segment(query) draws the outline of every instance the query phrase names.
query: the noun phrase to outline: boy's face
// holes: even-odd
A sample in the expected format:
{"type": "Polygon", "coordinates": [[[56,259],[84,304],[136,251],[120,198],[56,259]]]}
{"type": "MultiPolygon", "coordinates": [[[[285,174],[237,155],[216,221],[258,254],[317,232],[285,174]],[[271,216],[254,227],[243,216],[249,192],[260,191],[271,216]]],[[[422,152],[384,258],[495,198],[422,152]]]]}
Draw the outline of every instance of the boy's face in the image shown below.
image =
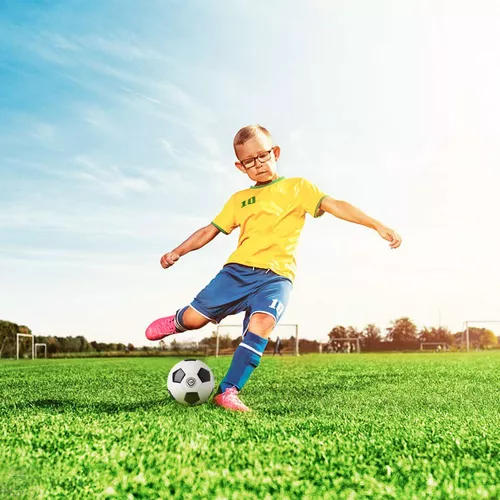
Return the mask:
{"type": "Polygon", "coordinates": [[[278,178],[276,168],[276,164],[280,154],[280,148],[277,146],[273,146],[272,139],[261,133],[258,134],[241,145],[237,145],[235,148],[236,155],[239,161],[235,162],[236,167],[242,172],[247,174],[251,180],[259,184],[269,182],[278,178]]]}

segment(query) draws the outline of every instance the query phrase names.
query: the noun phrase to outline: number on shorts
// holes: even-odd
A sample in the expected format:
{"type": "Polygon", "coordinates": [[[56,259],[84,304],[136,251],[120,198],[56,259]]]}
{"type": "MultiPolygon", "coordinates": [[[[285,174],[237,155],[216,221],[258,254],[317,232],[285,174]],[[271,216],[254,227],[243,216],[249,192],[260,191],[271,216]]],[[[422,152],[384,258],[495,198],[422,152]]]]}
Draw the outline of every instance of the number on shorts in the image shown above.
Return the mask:
{"type": "Polygon", "coordinates": [[[276,309],[278,316],[282,316],[281,315],[284,309],[284,305],[276,299],[273,299],[272,303],[270,306],[271,309],[276,309]]]}

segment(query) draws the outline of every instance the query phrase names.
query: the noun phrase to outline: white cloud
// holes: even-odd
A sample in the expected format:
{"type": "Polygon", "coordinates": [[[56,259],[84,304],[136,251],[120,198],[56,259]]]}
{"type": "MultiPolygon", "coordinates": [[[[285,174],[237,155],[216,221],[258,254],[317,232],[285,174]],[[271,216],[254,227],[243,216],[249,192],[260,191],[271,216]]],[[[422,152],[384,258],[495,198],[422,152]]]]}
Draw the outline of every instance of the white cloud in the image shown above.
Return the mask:
{"type": "Polygon", "coordinates": [[[82,166],[82,170],[77,171],[73,174],[76,179],[93,182],[103,192],[109,195],[114,196],[123,197],[129,192],[145,192],[153,190],[153,186],[143,177],[129,175],[122,171],[122,168],[116,165],[102,166],[99,162],[84,156],[75,157],[75,162],[82,166]]]}
{"type": "Polygon", "coordinates": [[[217,156],[221,153],[217,138],[208,136],[203,136],[196,134],[195,138],[209,155],[217,156]]]}
{"type": "Polygon", "coordinates": [[[87,205],[67,206],[63,204],[52,203],[49,208],[45,208],[20,201],[3,209],[0,213],[0,227],[6,229],[16,229],[44,231],[57,231],[70,234],[75,233],[99,236],[120,236],[129,238],[133,240],[149,240],[160,239],[168,232],[176,234],[183,234],[191,229],[195,230],[208,222],[201,216],[192,216],[181,211],[174,213],[167,213],[163,211],[150,211],[146,214],[132,207],[126,208],[115,208],[91,204],[87,205]]]}

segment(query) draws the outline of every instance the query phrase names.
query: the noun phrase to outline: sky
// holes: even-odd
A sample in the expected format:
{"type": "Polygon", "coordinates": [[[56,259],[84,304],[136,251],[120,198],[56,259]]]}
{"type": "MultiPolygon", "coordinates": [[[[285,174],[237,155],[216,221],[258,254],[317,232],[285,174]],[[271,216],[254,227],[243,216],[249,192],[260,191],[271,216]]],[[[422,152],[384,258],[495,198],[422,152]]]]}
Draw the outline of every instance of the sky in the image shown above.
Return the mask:
{"type": "MultiPolygon", "coordinates": [[[[185,256],[171,268],[163,271],[158,260],[199,228],[210,223],[233,192],[250,187],[251,181],[234,167],[233,136],[243,126],[257,122],[269,129],[282,152],[277,171],[285,177],[305,177],[333,198],[347,201],[402,234],[403,245],[395,251],[374,230],[330,216],[306,220],[297,255],[298,270],[290,303],[280,322],[299,325],[300,337],[323,340],[334,325],[363,327],[372,322],[384,332],[396,318],[409,317],[420,327],[442,325],[459,332],[466,320],[500,320],[499,215],[500,117],[500,4],[494,0],[424,0],[417,2],[354,0],[278,0],[152,1],[43,0],[27,2],[0,1],[0,318],[29,326],[36,335],[83,335],[89,340],[154,345],[144,338],[145,326],[185,305],[215,276],[237,244],[237,232],[219,236],[204,248],[185,256]]],[[[177,337],[178,341],[199,340],[212,332],[213,324],[177,337]]],[[[286,337],[293,334],[292,327],[282,326],[275,332],[286,337]]],[[[242,324],[242,315],[226,318],[223,323],[242,324]]],[[[483,324],[500,334],[500,324],[483,324]]]]}

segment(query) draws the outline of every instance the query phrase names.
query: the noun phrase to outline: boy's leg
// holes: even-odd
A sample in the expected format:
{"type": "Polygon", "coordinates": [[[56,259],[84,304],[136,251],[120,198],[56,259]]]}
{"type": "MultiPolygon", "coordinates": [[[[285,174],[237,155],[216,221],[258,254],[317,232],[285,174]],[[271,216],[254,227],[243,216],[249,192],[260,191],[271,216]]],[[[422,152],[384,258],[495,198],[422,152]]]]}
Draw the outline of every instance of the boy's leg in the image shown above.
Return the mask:
{"type": "Polygon", "coordinates": [[[274,328],[275,320],[272,316],[260,313],[255,313],[252,317],[249,324],[249,328],[242,341],[236,349],[231,365],[224,379],[220,384],[214,400],[216,404],[225,408],[238,411],[249,411],[249,408],[238,398],[237,394],[246,383],[255,369],[260,363],[260,359],[268,342],[268,338],[274,328]],[[250,328],[260,333],[260,335],[252,332],[250,328]]]}
{"type": "Polygon", "coordinates": [[[245,296],[246,291],[240,284],[245,282],[239,278],[238,271],[233,264],[224,267],[194,299],[190,305],[178,310],[175,315],[170,316],[156,320],[146,329],[146,337],[150,340],[159,340],[169,335],[201,328],[210,322],[219,323],[225,316],[238,313],[246,308],[241,308],[241,301],[245,296]]]}
{"type": "Polygon", "coordinates": [[[173,315],[158,319],[151,323],[146,330],[146,337],[150,340],[160,340],[165,337],[174,334],[183,332],[187,330],[192,330],[201,328],[210,322],[208,319],[196,311],[191,306],[187,306],[177,311],[175,315],[173,315]]]}
{"type": "Polygon", "coordinates": [[[248,328],[241,342],[235,352],[231,366],[225,377],[221,382],[217,393],[223,392],[228,388],[235,387],[240,391],[248,380],[253,371],[260,363],[261,358],[268,342],[268,339],[272,332],[276,323],[276,318],[270,314],[260,313],[253,313],[250,319],[248,328]]]}
{"type": "Polygon", "coordinates": [[[175,315],[175,319],[176,327],[180,332],[188,330],[192,330],[201,328],[206,325],[212,320],[204,316],[193,308],[194,307],[190,305],[178,310],[175,315]]]}
{"type": "Polygon", "coordinates": [[[269,281],[259,288],[249,299],[243,339],[237,348],[230,367],[225,377],[221,382],[214,400],[216,404],[235,410],[247,411],[248,409],[236,396],[246,383],[255,369],[260,363],[261,358],[275,325],[279,320],[286,307],[292,286],[291,282],[285,278],[268,276],[269,281]]]}

